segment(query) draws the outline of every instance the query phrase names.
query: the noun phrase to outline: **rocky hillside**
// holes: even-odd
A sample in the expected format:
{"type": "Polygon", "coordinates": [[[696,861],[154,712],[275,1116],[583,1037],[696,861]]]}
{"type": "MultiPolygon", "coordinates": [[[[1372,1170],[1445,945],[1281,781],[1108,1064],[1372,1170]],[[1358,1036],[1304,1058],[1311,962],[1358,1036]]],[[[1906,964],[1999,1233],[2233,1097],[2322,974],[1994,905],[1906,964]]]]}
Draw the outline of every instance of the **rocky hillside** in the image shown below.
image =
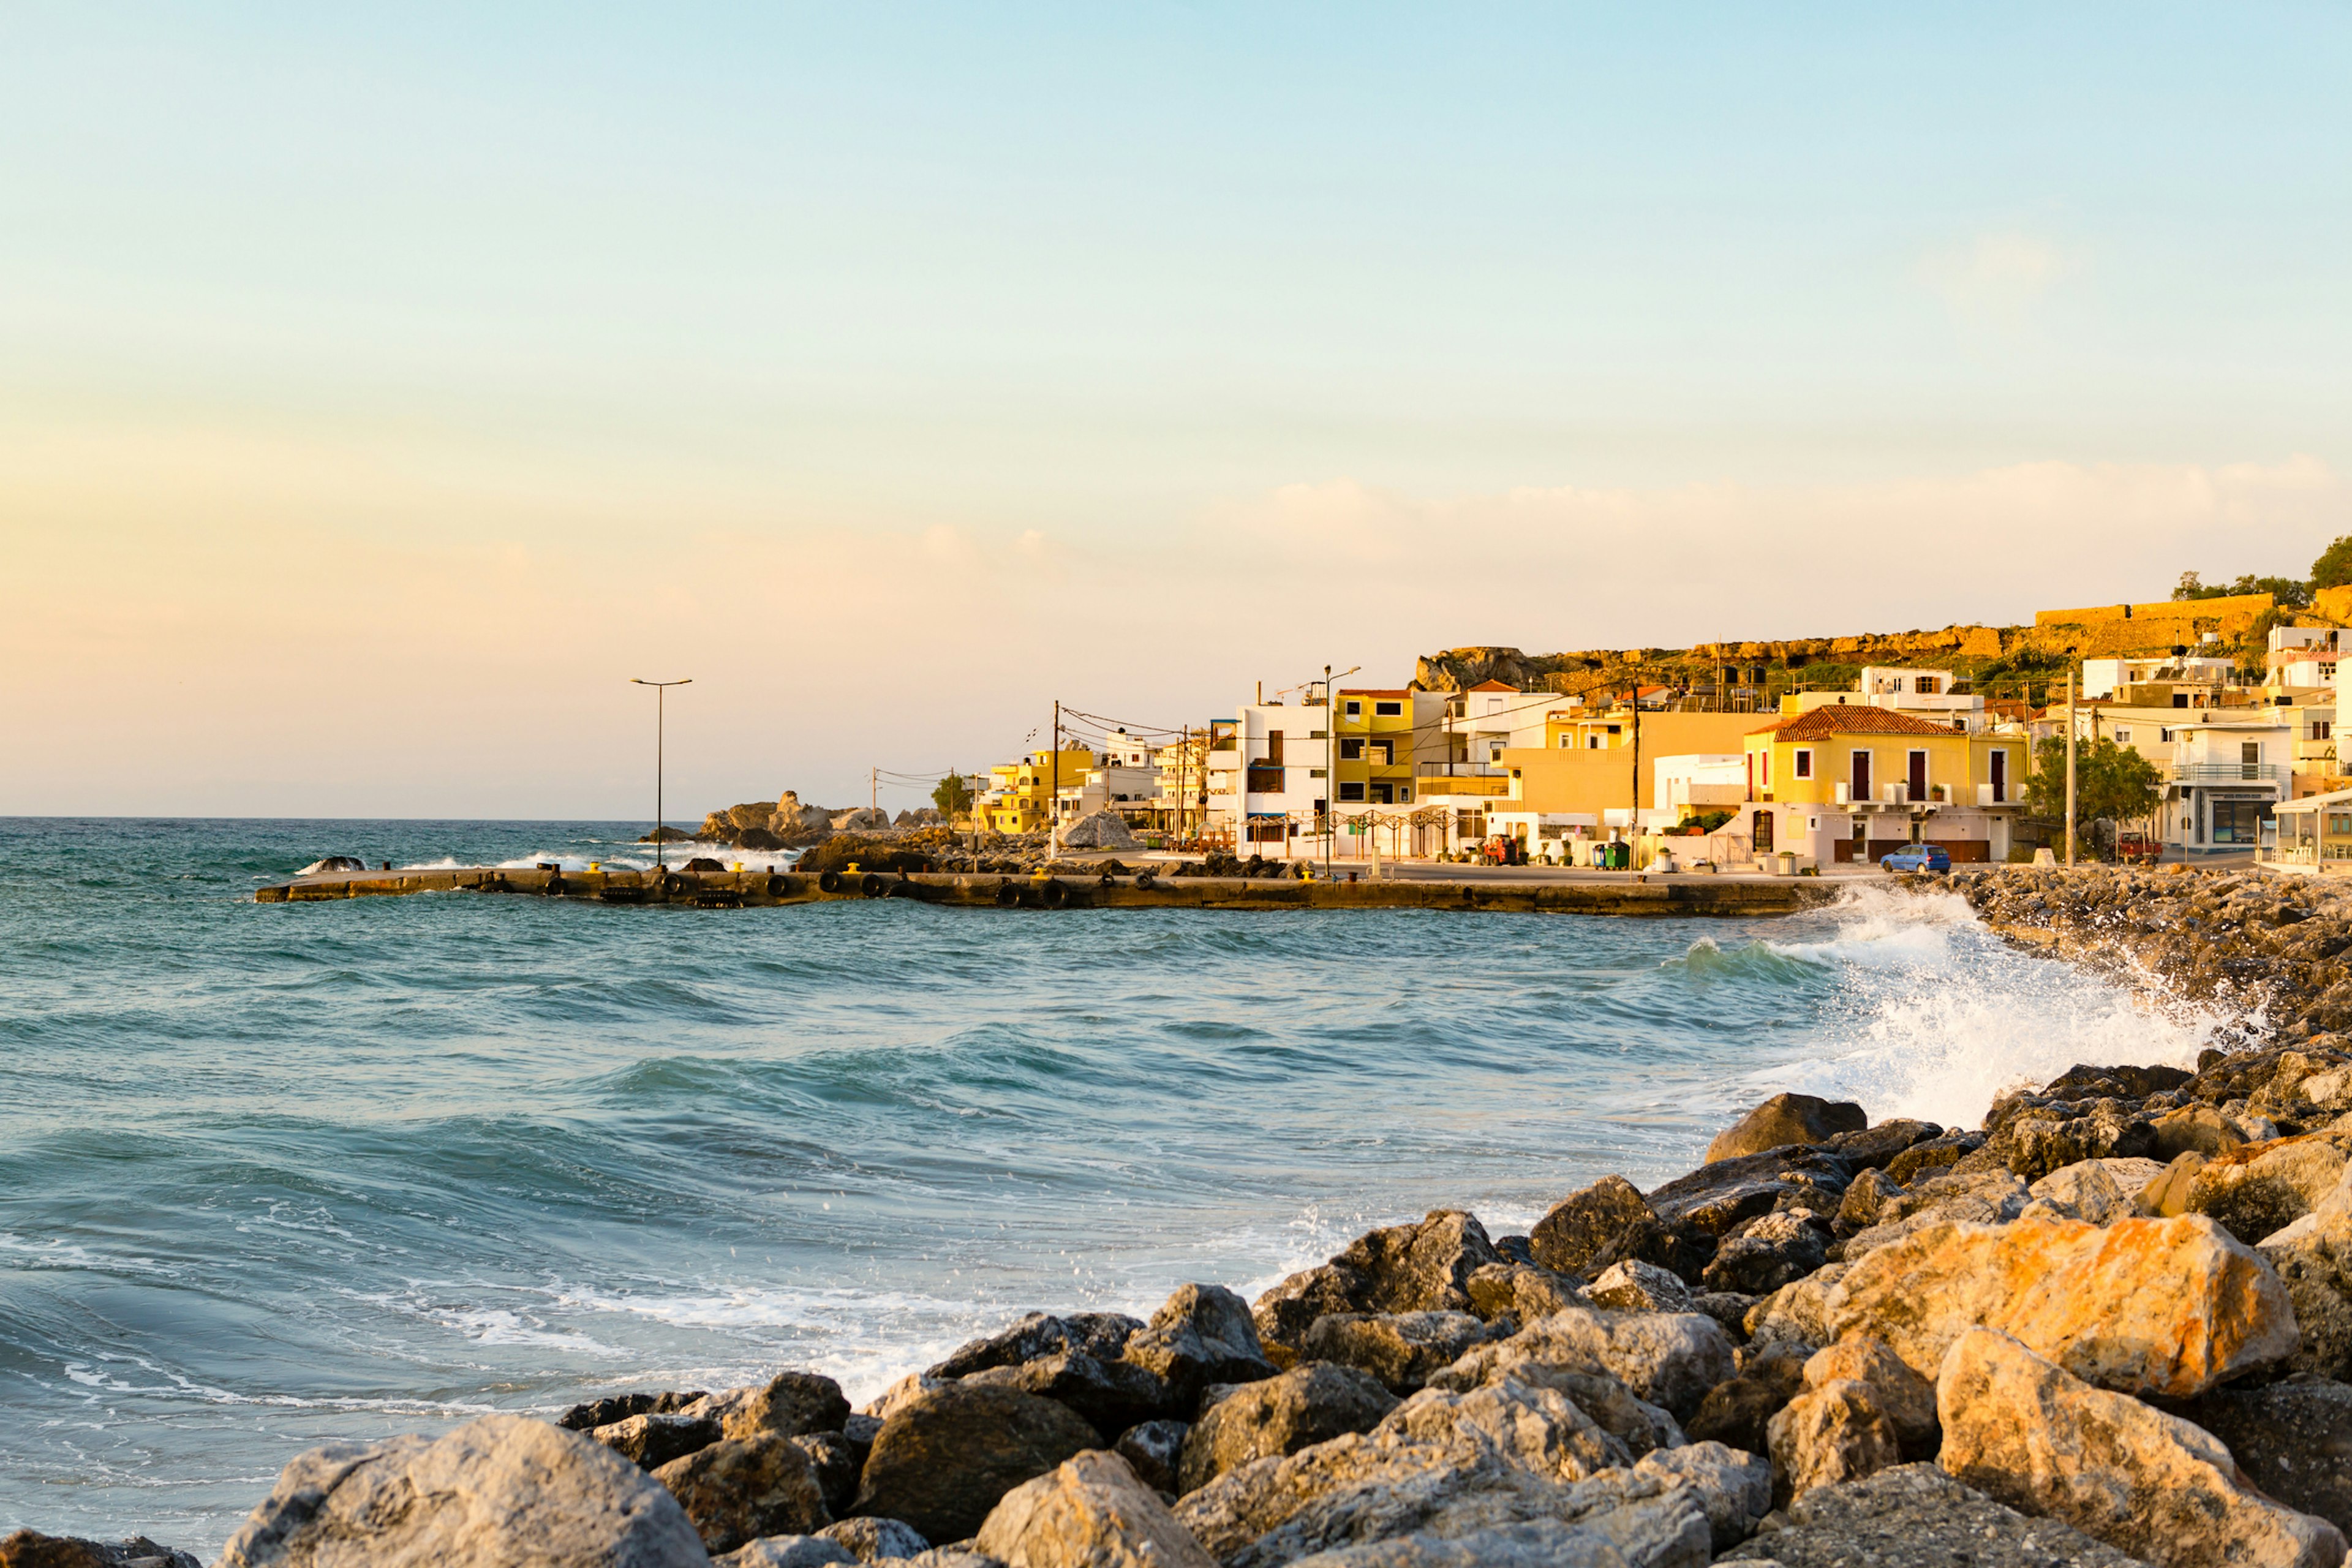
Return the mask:
{"type": "MultiPolygon", "coordinates": [[[[1938,668],[2009,693],[2062,679],[2071,659],[2092,657],[2147,657],[2215,632],[2228,653],[2259,663],[2265,633],[2279,617],[2238,599],[2134,606],[2131,617],[2099,610],[2047,613],[2032,626],[1957,625],[1935,630],[1775,640],[1703,643],[1689,648],[1593,649],[1536,655],[1499,645],[1460,647],[1421,657],[1414,683],[1428,690],[1464,690],[1491,679],[1524,689],[1579,694],[1624,690],[1638,683],[1710,692],[1722,676],[1736,685],[1751,685],[1761,669],[1764,686],[1779,689],[1849,684],[1865,664],[1938,668]]],[[[2302,613],[2293,620],[2333,624],[2317,613],[2302,613]]]]}

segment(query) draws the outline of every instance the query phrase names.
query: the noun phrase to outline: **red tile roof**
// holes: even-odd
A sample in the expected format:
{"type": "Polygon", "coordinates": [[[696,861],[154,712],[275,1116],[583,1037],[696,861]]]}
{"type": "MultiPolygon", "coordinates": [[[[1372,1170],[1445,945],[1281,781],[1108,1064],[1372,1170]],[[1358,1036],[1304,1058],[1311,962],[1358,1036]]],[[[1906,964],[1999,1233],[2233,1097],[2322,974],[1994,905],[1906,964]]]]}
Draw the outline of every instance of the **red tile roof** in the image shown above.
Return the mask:
{"type": "Polygon", "coordinates": [[[1811,740],[1839,734],[1899,734],[1951,736],[1962,732],[1947,724],[1938,724],[1901,712],[1863,704],[1842,704],[1819,707],[1749,731],[1753,734],[1771,733],[1778,741],[1811,740]]]}
{"type": "Polygon", "coordinates": [[[1519,689],[1496,680],[1490,679],[1469,689],[1470,691],[1484,692],[1488,691],[1516,693],[1519,689]]]}

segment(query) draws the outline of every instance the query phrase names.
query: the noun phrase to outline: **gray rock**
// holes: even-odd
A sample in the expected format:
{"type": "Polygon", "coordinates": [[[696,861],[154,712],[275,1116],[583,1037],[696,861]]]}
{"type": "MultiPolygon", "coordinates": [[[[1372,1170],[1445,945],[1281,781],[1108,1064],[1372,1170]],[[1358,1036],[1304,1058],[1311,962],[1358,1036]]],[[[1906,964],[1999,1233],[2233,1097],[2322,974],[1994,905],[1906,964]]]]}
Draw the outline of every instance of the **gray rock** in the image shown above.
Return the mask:
{"type": "Polygon", "coordinates": [[[1682,1428],[1668,1412],[1639,1397],[1614,1375],[1596,1369],[1521,1363],[1496,1375],[1558,1391],[1613,1437],[1636,1459],[1654,1450],[1680,1447],[1686,1440],[1682,1428]]]}
{"type": "Polygon", "coordinates": [[[1489,1321],[1507,1315],[1523,1323],[1568,1307],[1591,1304],[1570,1278],[1526,1261],[1507,1261],[1481,1267],[1471,1275],[1467,1287],[1474,1314],[1489,1321]]]}
{"type": "Polygon", "coordinates": [[[708,1417],[674,1414],[643,1414],[592,1429],[589,1436],[648,1470],[720,1440],[722,1434],[719,1423],[708,1417]]]}
{"type": "MultiPolygon", "coordinates": [[[[1583,1292],[1591,1305],[1611,1310],[1677,1312],[1691,1310],[1694,1293],[1681,1279],[1666,1268],[1634,1258],[1613,1264],[1592,1280],[1583,1292]]],[[[1579,1304],[1563,1300],[1561,1306],[1579,1304]]]]}
{"type": "Polygon", "coordinates": [[[1538,1265],[1562,1276],[1578,1276],[1592,1258],[1630,1226],[1655,1216],[1641,1193],[1622,1176],[1611,1175],[1570,1195],[1546,1214],[1529,1233],[1529,1248],[1538,1265]]]}
{"type": "Polygon", "coordinates": [[[824,1568],[828,1565],[860,1562],[841,1544],[819,1536],[794,1534],[766,1537],[750,1542],[735,1551],[712,1559],[714,1568],[824,1568]]]}
{"type": "Polygon", "coordinates": [[[1351,1366],[1315,1362],[1300,1364],[1272,1379],[1241,1386],[1206,1411],[1184,1438],[1174,1492],[1189,1493],[1229,1470],[1261,1458],[1286,1456],[1344,1434],[1370,1430],[1398,1405],[1395,1397],[1372,1374],[1351,1366]]]}
{"type": "Polygon", "coordinates": [[[835,1379],[809,1372],[785,1371],[766,1384],[712,1394],[681,1407],[684,1415],[710,1416],[719,1423],[723,1437],[743,1438],[768,1430],[785,1436],[841,1430],[851,1412],[849,1404],[835,1379]]]}
{"type": "Polygon", "coordinates": [[[1462,1210],[1437,1210],[1413,1225],[1386,1227],[1365,1234],[1326,1265],[1291,1276],[1261,1297],[1255,1308],[1255,1325],[1264,1342],[1295,1347],[1317,1318],[1334,1313],[1398,1313],[1425,1310],[1471,1310],[1469,1280],[1479,1268],[1504,1261],[1475,1216],[1462,1210]]]}
{"type": "Polygon", "coordinates": [[[711,1553],[724,1552],[767,1536],[812,1534],[833,1521],[814,1458],[795,1441],[770,1431],[748,1437],[726,1439],[665,1464],[652,1474],[677,1499],[711,1553]]]}
{"type": "Polygon", "coordinates": [[[2257,1388],[2215,1390],[2192,1401],[2168,1404],[2163,1407],[2212,1434],[2225,1444],[2241,1469],[2265,1493],[2290,1507],[2325,1520],[2352,1536],[2352,1384],[2313,1377],[2299,1377],[2257,1388]]]}
{"type": "Polygon", "coordinates": [[[1829,1223],[1807,1213],[1792,1211],[1769,1213],[1744,1225],[1738,1233],[1722,1243],[1701,1276],[1706,1289],[1762,1296],[1813,1273],[1825,1263],[1832,1234],[1829,1223]]]}
{"type": "Polygon", "coordinates": [[[1521,1363],[1604,1371],[1618,1378],[1641,1397],[1683,1420],[1695,1413],[1709,1389],[1733,1376],[1738,1369],[1734,1346],[1719,1323],[1701,1314],[1618,1314],[1570,1309],[1535,1322],[1509,1339],[1479,1345],[1430,1380],[1430,1387],[1471,1388],[1521,1363]]]}
{"type": "Polygon", "coordinates": [[[373,1568],[508,1568],[518,1563],[560,1563],[583,1568],[698,1568],[708,1557],[688,1518],[667,1490],[633,1463],[580,1434],[525,1417],[501,1415],[469,1422],[436,1439],[412,1435],[378,1443],[336,1443],[308,1451],[286,1466],[269,1496],[226,1544],[217,1568],[324,1568],[362,1562],[373,1568]],[[413,1506],[419,1495],[437,1500],[430,1510],[413,1506]]]}
{"type": "Polygon", "coordinates": [[[0,1539],[0,1568],[203,1568],[198,1560],[189,1553],[164,1547],[142,1535],[115,1542],[104,1542],[79,1538],[55,1537],[21,1528],[0,1539]]]}
{"type": "Polygon", "coordinates": [[[1832,1263],[1759,1300],[1749,1310],[1744,1325],[1752,1349],[1766,1343],[1801,1344],[1808,1353],[1837,1337],[1828,1328],[1828,1297],[1851,1267],[1843,1263],[1832,1263]]]}
{"type": "Polygon", "coordinates": [[[1719,1556],[1717,1561],[1776,1562],[1787,1568],[2136,1568],[2135,1560],[2055,1521],[2029,1518],[1991,1500],[1946,1475],[1931,1463],[1887,1468],[1861,1480],[1816,1488],[1792,1502],[1784,1527],[1759,1535],[1719,1556]]]}
{"type": "Polygon", "coordinates": [[[1145,1483],[1171,1497],[1177,1494],[1182,1450],[1192,1427],[1181,1421],[1165,1419],[1141,1423],[1120,1435],[1113,1447],[1145,1483]]]}
{"type": "Polygon", "coordinates": [[[1866,1169],[1859,1174],[1844,1194],[1834,1220],[1835,1228],[1841,1236],[1850,1236],[1878,1223],[1884,1205],[1903,1194],[1904,1188],[1879,1169],[1866,1169]]]}
{"type": "Polygon", "coordinates": [[[992,1367],[962,1379],[967,1385],[1010,1387],[1064,1405],[1092,1425],[1108,1441],[1130,1426],[1166,1415],[1176,1401],[1165,1379],[1134,1362],[1118,1359],[1106,1362],[1080,1351],[1065,1350],[1015,1365],[992,1367]]]}
{"type": "Polygon", "coordinates": [[[1401,1404],[1379,1423],[1375,1439],[1450,1447],[1468,1446],[1491,1448],[1525,1471],[1554,1482],[1572,1482],[1632,1464],[1632,1457],[1619,1442],[1557,1389],[1508,1374],[1494,1383],[1465,1393],[1424,1390],[1401,1404]]]}
{"type": "Polygon", "coordinates": [[[1396,1393],[1404,1394],[1423,1387],[1429,1376],[1457,1360],[1467,1350],[1494,1337],[1508,1324],[1491,1324],[1467,1312],[1422,1311],[1390,1315],[1333,1314],[1318,1319],[1298,1343],[1298,1353],[1305,1359],[1332,1363],[1362,1370],[1396,1393]]]}
{"type": "Polygon", "coordinates": [[[1712,1549],[1720,1552],[1747,1539],[1771,1508],[1773,1468],[1765,1458],[1711,1441],[1702,1441],[1650,1455],[1634,1467],[1637,1474],[1647,1471],[1676,1479],[1696,1491],[1709,1523],[1712,1549]]]}
{"type": "Polygon", "coordinates": [[[1883,1168],[1897,1156],[1914,1147],[1944,1135],[1945,1130],[1936,1123],[1906,1119],[1891,1119],[1864,1131],[1843,1132],[1827,1139],[1827,1146],[1856,1172],[1883,1168]]]}
{"type": "Polygon", "coordinates": [[[1822,1144],[1841,1133],[1862,1133],[1867,1127],[1867,1115],[1860,1105],[1850,1102],[1832,1102],[1809,1095],[1784,1092],[1765,1101],[1711,1141],[1705,1156],[1707,1163],[1794,1144],[1822,1144]]]}
{"type": "Polygon", "coordinates": [[[1256,1381],[1274,1376],[1277,1369],[1265,1356],[1249,1308],[1237,1295],[1221,1286],[1192,1284],[1180,1288],[1154,1315],[1148,1325],[1127,1340],[1122,1358],[1157,1375],[1168,1384],[1173,1414],[1188,1411],[1196,1405],[1200,1393],[1211,1384],[1256,1381]]]}
{"type": "Polygon", "coordinates": [[[1947,1223],[2004,1224],[2018,1217],[2031,1198],[2025,1181],[2003,1169],[1974,1172],[1948,1172],[1925,1178],[1905,1192],[1880,1204],[1876,1223],[1846,1239],[1839,1247],[1841,1258],[1850,1262],[1873,1250],[1931,1226],[1947,1223]]]}
{"type": "Polygon", "coordinates": [[[1936,1138],[1918,1142],[1889,1159],[1883,1169],[1889,1179],[1899,1186],[1909,1187],[1922,1176],[1943,1172],[1984,1146],[1987,1135],[1976,1131],[1956,1130],[1936,1138]]]}
{"type": "Polygon", "coordinates": [[[609,1396],[572,1405],[556,1419],[555,1424],[567,1429],[585,1432],[639,1415],[678,1412],[709,1396],[698,1390],[690,1392],[635,1393],[609,1396]]]}
{"type": "Polygon", "coordinates": [[[1767,1342],[1759,1353],[1750,1355],[1739,1374],[1710,1390],[1685,1427],[1693,1441],[1712,1441],[1760,1456],[1769,1454],[1768,1425],[1804,1387],[1804,1367],[1811,1347],[1799,1343],[1767,1342]]]}
{"type": "Polygon", "coordinates": [[[1041,1312],[1029,1314],[998,1333],[970,1342],[927,1372],[934,1378],[961,1378],[995,1367],[1011,1366],[1074,1350],[1099,1360],[1117,1359],[1134,1332],[1144,1326],[1140,1321],[1122,1314],[1094,1313],[1056,1316],[1041,1312]]]}
{"type": "Polygon", "coordinates": [[[855,1510],[901,1520],[932,1541],[957,1542],[971,1537],[1007,1490],[1101,1443],[1092,1426],[1061,1405],[1014,1390],[952,1383],[915,1396],[886,1420],[865,1467],[855,1510]]]}
{"type": "Polygon", "coordinates": [[[828,1511],[837,1518],[846,1514],[853,1506],[866,1453],[841,1432],[816,1432],[791,1439],[810,1457],[816,1472],[828,1511]]]}
{"type": "Polygon", "coordinates": [[[1833,1218],[1852,1177],[1841,1158],[1824,1150],[1793,1147],[1713,1162],[1648,1194],[1648,1201],[1661,1223],[1671,1228],[1719,1238],[1730,1235],[1744,1223],[1779,1209],[1811,1211],[1826,1221],[1833,1218]]]}
{"type": "Polygon", "coordinates": [[[824,1539],[846,1549],[860,1563],[913,1557],[929,1549],[929,1543],[920,1533],[899,1520],[867,1516],[843,1520],[818,1532],[824,1539]]]}

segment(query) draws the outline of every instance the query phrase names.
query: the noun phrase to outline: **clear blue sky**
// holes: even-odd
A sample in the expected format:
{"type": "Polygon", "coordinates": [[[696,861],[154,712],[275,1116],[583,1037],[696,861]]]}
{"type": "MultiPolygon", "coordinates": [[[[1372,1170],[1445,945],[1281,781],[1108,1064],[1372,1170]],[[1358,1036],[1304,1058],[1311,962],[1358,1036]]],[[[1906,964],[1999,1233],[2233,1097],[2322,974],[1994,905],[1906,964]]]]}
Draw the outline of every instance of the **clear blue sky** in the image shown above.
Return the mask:
{"type": "Polygon", "coordinates": [[[2352,401],[2352,13],[2341,6],[1594,7],[110,6],[18,4],[0,17],[0,575],[30,602],[0,652],[40,679],[4,700],[41,746],[0,762],[0,810],[593,811],[635,801],[635,765],[554,767],[518,728],[633,726],[627,674],[696,674],[684,799],[845,795],[866,768],[1007,755],[1050,699],[1192,722],[1329,659],[1402,681],[1418,651],[1475,640],[1553,647],[1874,629],[2021,616],[2042,603],[2160,596],[2178,572],[2299,571],[2347,520],[2352,401]],[[362,727],[436,722],[477,765],[250,760],[324,710],[362,727]]]}

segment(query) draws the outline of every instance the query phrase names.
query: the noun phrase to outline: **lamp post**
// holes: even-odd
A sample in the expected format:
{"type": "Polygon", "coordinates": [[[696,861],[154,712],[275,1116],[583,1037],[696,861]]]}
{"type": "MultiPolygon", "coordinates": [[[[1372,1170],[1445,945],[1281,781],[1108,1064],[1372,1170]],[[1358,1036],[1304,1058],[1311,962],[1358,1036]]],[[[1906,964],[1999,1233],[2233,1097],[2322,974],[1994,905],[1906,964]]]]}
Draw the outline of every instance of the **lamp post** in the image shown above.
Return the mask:
{"type": "Polygon", "coordinates": [[[663,867],[663,785],[667,689],[691,683],[691,678],[671,681],[653,681],[632,677],[632,683],[655,688],[657,694],[656,804],[656,826],[652,836],[656,846],[657,873],[663,867]]]}

